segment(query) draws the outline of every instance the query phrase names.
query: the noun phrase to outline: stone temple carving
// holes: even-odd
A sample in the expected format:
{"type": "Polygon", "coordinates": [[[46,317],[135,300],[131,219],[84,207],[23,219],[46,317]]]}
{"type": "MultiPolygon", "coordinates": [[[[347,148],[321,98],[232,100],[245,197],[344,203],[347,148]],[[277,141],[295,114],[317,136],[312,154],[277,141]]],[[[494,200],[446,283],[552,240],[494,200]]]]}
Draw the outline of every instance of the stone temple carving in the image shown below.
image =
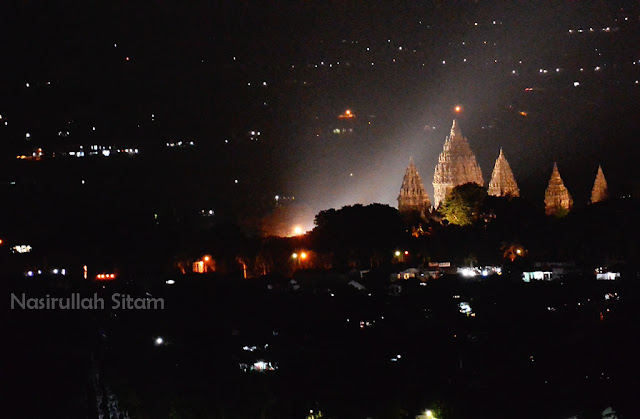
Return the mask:
{"type": "Polygon", "coordinates": [[[454,187],[471,182],[484,186],[481,170],[471,149],[466,138],[463,137],[456,120],[454,120],[449,136],[447,137],[437,165],[435,169],[433,182],[434,192],[434,207],[439,207],[446,197],[446,196],[454,187]]]}
{"type": "Polygon", "coordinates": [[[602,170],[601,166],[599,166],[592,191],[590,200],[591,204],[604,201],[608,199],[608,186],[602,170]]]}
{"type": "Polygon", "coordinates": [[[488,190],[489,195],[501,197],[505,196],[518,197],[521,195],[509,164],[505,157],[502,149],[500,149],[500,153],[498,159],[496,160],[488,190]]]}
{"type": "Polygon", "coordinates": [[[415,211],[421,212],[429,210],[430,204],[430,200],[418,171],[415,166],[411,157],[410,161],[405,173],[398,198],[398,208],[400,212],[415,211]]]}
{"type": "Polygon", "coordinates": [[[564,184],[557,167],[555,162],[549,184],[545,192],[545,214],[550,215],[557,215],[563,211],[567,212],[571,210],[573,205],[573,200],[564,184]]]}

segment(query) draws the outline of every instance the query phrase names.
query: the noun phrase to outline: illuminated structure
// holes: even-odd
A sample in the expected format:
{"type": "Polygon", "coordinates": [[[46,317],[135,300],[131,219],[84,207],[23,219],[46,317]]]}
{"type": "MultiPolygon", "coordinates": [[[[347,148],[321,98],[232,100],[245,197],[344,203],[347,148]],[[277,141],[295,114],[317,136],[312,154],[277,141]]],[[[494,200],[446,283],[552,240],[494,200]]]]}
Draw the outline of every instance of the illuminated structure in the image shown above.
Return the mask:
{"type": "Polygon", "coordinates": [[[429,210],[430,204],[430,200],[418,171],[415,166],[411,157],[410,161],[405,173],[398,198],[398,208],[400,212],[412,211],[416,211],[420,212],[429,210]]]}
{"type": "Polygon", "coordinates": [[[200,259],[193,262],[192,267],[192,271],[195,273],[204,273],[215,272],[215,261],[210,255],[206,255],[200,259]]]}
{"type": "Polygon", "coordinates": [[[504,155],[502,148],[501,147],[499,156],[496,161],[489,185],[488,192],[489,195],[501,197],[505,196],[520,197],[520,192],[516,182],[509,164],[504,155]]]}
{"type": "Polygon", "coordinates": [[[608,186],[602,170],[601,166],[599,166],[595,180],[592,190],[590,202],[591,204],[604,201],[608,199],[608,186]]]}
{"type": "Polygon", "coordinates": [[[456,120],[454,119],[450,133],[446,140],[442,151],[439,157],[439,161],[435,169],[433,182],[434,192],[434,206],[438,208],[445,199],[447,194],[455,187],[470,182],[483,186],[484,184],[480,167],[476,162],[476,158],[469,146],[467,139],[463,137],[456,120]]]}
{"type": "Polygon", "coordinates": [[[557,163],[554,163],[552,174],[549,183],[548,187],[545,192],[545,215],[560,215],[564,212],[569,212],[573,206],[573,200],[564,184],[557,167],[557,163]]]}

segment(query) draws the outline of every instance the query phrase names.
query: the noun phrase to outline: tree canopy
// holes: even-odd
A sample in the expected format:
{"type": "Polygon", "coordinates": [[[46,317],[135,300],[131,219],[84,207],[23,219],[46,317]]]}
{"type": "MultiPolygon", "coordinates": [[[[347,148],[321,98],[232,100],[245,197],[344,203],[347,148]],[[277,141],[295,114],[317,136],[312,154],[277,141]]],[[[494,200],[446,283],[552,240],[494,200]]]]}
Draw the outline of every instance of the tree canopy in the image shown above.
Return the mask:
{"type": "Polygon", "coordinates": [[[447,196],[440,210],[444,218],[451,224],[462,226],[470,225],[477,221],[480,215],[483,202],[487,196],[485,189],[475,183],[467,183],[455,187],[447,196]]]}

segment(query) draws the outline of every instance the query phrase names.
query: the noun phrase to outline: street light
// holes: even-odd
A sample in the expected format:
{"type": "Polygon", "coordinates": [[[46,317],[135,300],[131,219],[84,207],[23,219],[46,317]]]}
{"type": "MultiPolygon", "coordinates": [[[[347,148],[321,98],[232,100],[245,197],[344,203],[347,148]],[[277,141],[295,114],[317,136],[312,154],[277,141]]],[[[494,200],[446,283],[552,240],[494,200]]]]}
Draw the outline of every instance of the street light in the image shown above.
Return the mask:
{"type": "Polygon", "coordinates": [[[293,259],[297,259],[298,258],[298,254],[297,253],[293,253],[292,256],[293,259]]]}
{"type": "Polygon", "coordinates": [[[303,260],[307,258],[307,253],[305,252],[303,252],[300,254],[300,258],[303,259],[303,260]]]}

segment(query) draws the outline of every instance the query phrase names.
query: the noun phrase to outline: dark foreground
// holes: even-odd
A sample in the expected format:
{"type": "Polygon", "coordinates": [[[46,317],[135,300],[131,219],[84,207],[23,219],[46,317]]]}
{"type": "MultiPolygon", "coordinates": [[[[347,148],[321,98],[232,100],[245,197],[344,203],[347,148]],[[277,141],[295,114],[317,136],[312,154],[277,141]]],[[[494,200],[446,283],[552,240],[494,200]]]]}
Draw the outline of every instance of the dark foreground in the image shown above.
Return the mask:
{"type": "Polygon", "coordinates": [[[99,412],[109,415],[107,400],[111,399],[111,415],[125,411],[133,418],[306,418],[311,409],[327,418],[412,418],[430,408],[438,418],[503,417],[597,418],[610,405],[623,417],[638,417],[637,392],[640,368],[638,353],[640,282],[636,280],[598,282],[584,279],[557,283],[522,284],[504,276],[471,283],[452,276],[430,281],[426,287],[408,282],[400,296],[389,296],[385,277],[362,279],[367,291],[358,291],[337,278],[318,283],[300,281],[301,288],[294,292],[286,279],[240,280],[178,277],[172,286],[162,280],[97,284],[6,281],[3,289],[4,351],[5,417],[98,417],[99,412]],[[26,292],[28,296],[65,295],[76,291],[88,296],[97,292],[106,299],[106,310],[62,311],[10,310],[10,292],[26,292]],[[164,298],[165,310],[110,310],[113,292],[164,298]],[[459,302],[468,302],[475,317],[460,313],[459,302]],[[275,371],[251,372],[251,366],[269,366],[275,371]]]}

